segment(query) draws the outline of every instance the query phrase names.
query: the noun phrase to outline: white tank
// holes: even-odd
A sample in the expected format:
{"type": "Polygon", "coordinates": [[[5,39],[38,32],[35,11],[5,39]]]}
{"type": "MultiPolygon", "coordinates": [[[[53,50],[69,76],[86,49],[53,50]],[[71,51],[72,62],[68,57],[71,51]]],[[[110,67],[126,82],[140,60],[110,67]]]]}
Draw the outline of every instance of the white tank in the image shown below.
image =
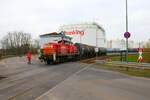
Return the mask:
{"type": "Polygon", "coordinates": [[[76,24],[64,25],[59,27],[59,32],[63,31],[66,35],[72,37],[72,42],[77,43],[81,43],[90,45],[100,47],[106,47],[106,38],[105,31],[101,26],[96,23],[85,23],[81,24],[76,24]]]}

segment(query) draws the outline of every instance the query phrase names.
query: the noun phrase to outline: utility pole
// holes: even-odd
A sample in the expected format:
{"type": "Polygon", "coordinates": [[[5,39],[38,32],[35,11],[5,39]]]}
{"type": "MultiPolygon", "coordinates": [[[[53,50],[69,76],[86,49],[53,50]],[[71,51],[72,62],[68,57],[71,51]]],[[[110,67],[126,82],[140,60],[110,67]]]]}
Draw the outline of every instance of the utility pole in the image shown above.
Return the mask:
{"type": "Polygon", "coordinates": [[[142,42],[139,42],[139,48],[142,48],[142,42]]]}
{"type": "Polygon", "coordinates": [[[82,43],[81,34],[79,34],[80,36],[80,43],[82,43]]]}

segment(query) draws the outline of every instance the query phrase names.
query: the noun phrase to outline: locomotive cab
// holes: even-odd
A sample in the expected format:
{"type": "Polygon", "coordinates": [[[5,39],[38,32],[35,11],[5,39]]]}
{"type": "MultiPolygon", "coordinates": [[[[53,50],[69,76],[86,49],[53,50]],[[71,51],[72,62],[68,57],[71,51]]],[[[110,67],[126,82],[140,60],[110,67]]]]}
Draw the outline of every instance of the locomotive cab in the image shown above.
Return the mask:
{"type": "Polygon", "coordinates": [[[43,43],[43,46],[41,48],[42,54],[40,60],[43,60],[49,64],[49,63],[60,62],[64,60],[69,58],[73,58],[77,53],[77,49],[73,44],[71,41],[71,38],[61,33],[51,33],[43,36],[42,34],[41,38],[47,38],[50,40],[46,42],[48,43],[43,43]]]}

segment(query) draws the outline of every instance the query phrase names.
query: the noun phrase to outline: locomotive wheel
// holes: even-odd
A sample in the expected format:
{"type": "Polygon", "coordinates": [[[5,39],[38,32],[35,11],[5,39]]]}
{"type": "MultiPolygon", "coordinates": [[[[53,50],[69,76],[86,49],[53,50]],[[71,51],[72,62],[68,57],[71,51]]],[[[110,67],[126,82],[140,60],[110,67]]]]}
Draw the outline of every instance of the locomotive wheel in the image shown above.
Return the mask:
{"type": "Polygon", "coordinates": [[[80,59],[79,55],[74,55],[73,58],[74,61],[80,60],[80,59]]]}
{"type": "Polygon", "coordinates": [[[51,61],[50,60],[46,60],[46,64],[49,64],[47,65],[51,64],[51,61]]]}
{"type": "Polygon", "coordinates": [[[56,64],[60,63],[60,57],[57,57],[55,62],[56,64]]]}

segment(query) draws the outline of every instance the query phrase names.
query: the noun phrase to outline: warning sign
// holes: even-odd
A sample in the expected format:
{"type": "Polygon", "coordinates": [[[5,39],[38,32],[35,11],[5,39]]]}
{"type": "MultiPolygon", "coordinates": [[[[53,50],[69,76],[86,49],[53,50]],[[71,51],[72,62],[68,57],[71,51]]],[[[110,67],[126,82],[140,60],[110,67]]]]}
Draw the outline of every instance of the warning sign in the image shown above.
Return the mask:
{"type": "Polygon", "coordinates": [[[140,62],[144,62],[143,54],[144,50],[143,48],[138,48],[138,50],[139,56],[137,61],[140,63],[140,62]]]}

